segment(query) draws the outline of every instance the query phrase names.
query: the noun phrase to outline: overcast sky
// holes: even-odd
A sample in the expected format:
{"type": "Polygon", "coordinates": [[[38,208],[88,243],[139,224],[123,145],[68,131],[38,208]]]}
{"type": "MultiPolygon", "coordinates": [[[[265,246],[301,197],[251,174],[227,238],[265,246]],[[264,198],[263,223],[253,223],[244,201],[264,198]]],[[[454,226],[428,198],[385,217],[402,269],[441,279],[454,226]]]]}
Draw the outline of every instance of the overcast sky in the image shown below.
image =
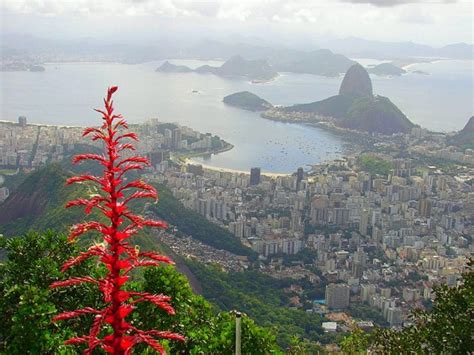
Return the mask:
{"type": "Polygon", "coordinates": [[[175,34],[183,36],[218,37],[236,34],[273,41],[299,39],[343,38],[350,36],[387,41],[411,41],[438,46],[456,42],[473,43],[473,0],[287,0],[217,0],[203,1],[181,0],[0,0],[2,33],[20,32],[37,34],[43,37],[68,38],[89,37],[106,38],[113,35],[128,38],[157,38],[175,34]]]}

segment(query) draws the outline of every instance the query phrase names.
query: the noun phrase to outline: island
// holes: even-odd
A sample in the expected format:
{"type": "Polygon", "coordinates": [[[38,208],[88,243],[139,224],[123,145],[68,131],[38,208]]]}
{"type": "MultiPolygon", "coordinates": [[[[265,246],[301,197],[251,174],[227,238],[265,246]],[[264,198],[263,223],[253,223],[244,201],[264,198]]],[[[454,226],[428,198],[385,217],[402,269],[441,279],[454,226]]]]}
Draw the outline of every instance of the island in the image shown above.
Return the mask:
{"type": "Polygon", "coordinates": [[[264,111],[269,109],[273,107],[269,102],[250,92],[246,91],[241,91],[243,92],[238,92],[224,97],[223,102],[228,105],[238,107],[246,110],[255,111],[264,111]]]}
{"type": "Polygon", "coordinates": [[[368,72],[371,74],[374,74],[378,76],[400,76],[407,73],[407,71],[391,63],[381,63],[381,64],[371,67],[368,68],[368,72]]]}
{"type": "Polygon", "coordinates": [[[156,69],[157,72],[172,73],[184,73],[191,72],[194,71],[190,68],[186,66],[182,65],[176,65],[169,62],[170,61],[165,61],[161,66],[156,69]]]}
{"type": "Polygon", "coordinates": [[[172,64],[167,61],[155,70],[159,72],[178,72],[182,73],[191,72],[211,74],[227,77],[241,77],[249,79],[253,81],[267,81],[275,78],[278,74],[276,70],[265,60],[247,60],[238,55],[232,57],[219,67],[217,67],[206,65],[199,67],[194,70],[186,66],[172,64]]]}
{"type": "Polygon", "coordinates": [[[45,67],[38,65],[33,65],[29,67],[29,71],[32,72],[43,72],[45,71],[45,67]]]}

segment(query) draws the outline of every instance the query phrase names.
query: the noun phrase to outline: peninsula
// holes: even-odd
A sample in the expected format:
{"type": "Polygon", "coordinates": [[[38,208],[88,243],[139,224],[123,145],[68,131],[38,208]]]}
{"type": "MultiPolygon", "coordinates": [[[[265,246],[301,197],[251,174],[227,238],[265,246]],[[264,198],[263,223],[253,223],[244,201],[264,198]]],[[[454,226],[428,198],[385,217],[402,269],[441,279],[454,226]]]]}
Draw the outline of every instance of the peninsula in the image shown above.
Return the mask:
{"type": "MultiPolygon", "coordinates": [[[[305,104],[301,104],[285,107],[274,107],[262,113],[262,117],[275,120],[290,122],[319,123],[341,129],[348,129],[356,131],[389,135],[397,133],[408,133],[415,125],[405,116],[401,110],[386,97],[373,95],[372,83],[368,73],[360,64],[353,64],[345,75],[340,87],[339,94],[320,101],[305,104]]],[[[252,97],[254,102],[259,98],[252,97]]]]}

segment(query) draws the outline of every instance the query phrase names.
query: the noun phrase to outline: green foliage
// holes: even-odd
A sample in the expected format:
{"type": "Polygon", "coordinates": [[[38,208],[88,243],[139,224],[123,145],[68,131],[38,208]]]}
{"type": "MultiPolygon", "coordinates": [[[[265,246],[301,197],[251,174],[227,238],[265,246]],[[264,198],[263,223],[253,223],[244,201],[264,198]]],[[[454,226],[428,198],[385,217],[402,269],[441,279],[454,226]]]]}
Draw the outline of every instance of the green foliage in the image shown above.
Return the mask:
{"type": "MultiPolygon", "coordinates": [[[[6,251],[8,258],[0,267],[0,312],[2,319],[0,326],[0,354],[57,354],[75,354],[77,348],[62,345],[64,341],[72,336],[82,335],[89,330],[90,322],[87,317],[63,322],[59,325],[53,324],[50,319],[59,312],[77,308],[102,306],[94,287],[84,284],[61,289],[49,290],[50,283],[66,277],[59,270],[63,262],[79,252],[77,245],[68,243],[65,235],[49,232],[40,234],[31,232],[21,237],[11,238],[0,238],[0,248],[6,251]]],[[[143,274],[136,274],[129,290],[143,290],[170,295],[177,313],[172,317],[157,307],[144,303],[140,303],[136,313],[133,313],[132,323],[145,329],[164,328],[184,334],[188,338],[185,343],[172,342],[165,345],[171,353],[180,352],[192,354],[221,354],[232,353],[235,336],[235,316],[228,312],[219,312],[202,297],[194,295],[186,278],[171,267],[152,267],[143,274]]],[[[242,353],[263,354],[280,353],[275,337],[270,330],[258,326],[245,314],[242,319],[242,353]]],[[[93,261],[74,268],[67,276],[77,276],[87,274],[94,276],[103,273],[93,261]]],[[[137,353],[149,354],[148,350],[141,348],[137,353]]]]}
{"type": "Polygon", "coordinates": [[[224,97],[223,102],[229,105],[239,107],[243,109],[254,111],[260,111],[268,109],[273,106],[269,102],[250,92],[246,91],[241,91],[243,92],[238,92],[224,97]]]}
{"type": "Polygon", "coordinates": [[[259,273],[250,271],[225,273],[211,267],[207,267],[194,261],[187,261],[186,263],[199,280],[203,289],[203,296],[223,310],[236,309],[246,313],[261,326],[272,327],[276,330],[278,344],[285,348],[291,344],[292,336],[297,336],[302,339],[306,338],[312,341],[318,341],[322,332],[321,323],[322,319],[319,315],[307,313],[301,310],[287,308],[288,296],[284,294],[283,289],[295,281],[289,280],[278,280],[259,273]]]}
{"type": "Polygon", "coordinates": [[[295,336],[291,338],[289,347],[287,349],[286,354],[290,355],[311,354],[319,354],[324,353],[323,347],[318,343],[312,342],[306,339],[301,339],[295,336]]]}
{"type": "MultiPolygon", "coordinates": [[[[49,232],[41,234],[31,232],[22,237],[14,238],[0,238],[0,248],[5,249],[8,254],[8,258],[0,267],[0,312],[2,319],[0,326],[0,353],[11,354],[29,353],[34,354],[44,354],[59,351],[65,354],[72,352],[63,345],[64,340],[75,334],[81,329],[89,326],[83,321],[66,322],[59,327],[51,322],[52,316],[58,312],[62,312],[75,307],[80,308],[84,305],[98,305],[101,301],[96,298],[90,286],[85,285],[75,286],[65,290],[49,290],[49,284],[65,276],[59,271],[61,266],[77,247],[72,244],[67,244],[65,236],[49,232]]],[[[67,274],[76,276],[82,273],[80,268],[73,273],[67,274]]]]}
{"type": "Polygon", "coordinates": [[[282,110],[289,112],[303,112],[314,113],[319,115],[333,117],[338,118],[342,118],[346,117],[348,111],[352,104],[354,100],[352,97],[343,95],[336,95],[323,100],[311,103],[305,104],[300,104],[287,107],[282,110]]]}
{"type": "Polygon", "coordinates": [[[368,348],[372,338],[372,333],[367,333],[359,328],[355,328],[351,333],[351,334],[346,337],[341,341],[340,345],[343,353],[352,354],[366,354],[368,348]]]}
{"type": "MultiPolygon", "coordinates": [[[[218,313],[203,297],[194,295],[189,284],[184,276],[180,274],[171,266],[149,269],[144,275],[144,287],[147,292],[155,293],[159,292],[172,297],[172,304],[176,311],[176,315],[172,317],[168,316],[163,312],[157,312],[151,305],[144,305],[139,311],[139,318],[146,328],[153,326],[159,326],[186,335],[186,342],[169,344],[171,352],[181,352],[193,354],[207,353],[214,353],[219,354],[232,353],[235,345],[235,317],[232,313],[226,312],[218,313]]],[[[242,353],[266,354],[278,351],[274,335],[268,330],[257,326],[249,317],[244,315],[242,319],[242,353]]]]}
{"type": "Polygon", "coordinates": [[[389,161],[385,160],[381,158],[370,155],[361,155],[358,161],[363,170],[368,172],[374,175],[383,175],[387,176],[393,168],[393,164],[389,161]]]}
{"type": "Polygon", "coordinates": [[[343,125],[350,128],[372,132],[377,132],[386,134],[390,134],[400,132],[408,132],[414,125],[403,113],[403,112],[386,97],[378,96],[374,97],[370,96],[357,98],[352,104],[347,113],[343,125]]]}
{"type": "Polygon", "coordinates": [[[175,226],[179,231],[196,239],[206,244],[216,248],[229,251],[238,255],[255,256],[255,253],[250,249],[242,245],[238,239],[233,236],[230,232],[208,221],[206,218],[194,211],[186,208],[176,199],[172,195],[171,191],[162,185],[156,185],[160,198],[159,203],[150,206],[150,210],[156,214],[161,219],[165,220],[171,225],[175,226]]]}

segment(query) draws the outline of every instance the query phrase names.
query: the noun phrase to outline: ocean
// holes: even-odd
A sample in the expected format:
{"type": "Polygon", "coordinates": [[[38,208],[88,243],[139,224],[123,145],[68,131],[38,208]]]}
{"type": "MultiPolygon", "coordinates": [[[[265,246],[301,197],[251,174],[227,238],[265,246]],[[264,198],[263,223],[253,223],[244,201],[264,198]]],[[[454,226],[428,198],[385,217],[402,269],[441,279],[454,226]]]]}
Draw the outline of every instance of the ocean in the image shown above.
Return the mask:
{"type": "MultiPolygon", "coordinates": [[[[100,105],[107,86],[118,85],[120,89],[116,96],[116,108],[131,122],[142,122],[150,118],[156,118],[165,122],[176,122],[200,131],[214,133],[235,146],[232,150],[214,156],[197,159],[210,166],[248,171],[252,167],[261,167],[264,172],[285,173],[293,172],[298,168],[340,157],[344,150],[344,141],[339,137],[322,129],[300,125],[275,122],[261,118],[258,113],[250,112],[227,106],[221,101],[224,96],[238,91],[249,90],[276,105],[288,105],[319,100],[337,93],[342,77],[332,78],[301,74],[283,73],[273,81],[257,84],[241,79],[222,78],[211,74],[183,73],[158,73],[154,71],[162,62],[139,64],[89,63],[45,64],[46,72],[2,72],[0,84],[1,120],[16,120],[19,115],[27,116],[29,122],[36,123],[74,125],[98,125],[100,117],[92,110],[100,105]]],[[[473,91],[474,73],[472,61],[457,61],[448,60],[431,63],[413,64],[408,67],[409,73],[400,77],[386,78],[372,76],[375,93],[388,97],[415,123],[432,130],[449,131],[461,129],[473,113],[473,91]],[[429,73],[429,75],[410,73],[416,70],[429,73]]],[[[173,63],[195,67],[209,62],[182,60],[169,60],[173,63]]]]}

